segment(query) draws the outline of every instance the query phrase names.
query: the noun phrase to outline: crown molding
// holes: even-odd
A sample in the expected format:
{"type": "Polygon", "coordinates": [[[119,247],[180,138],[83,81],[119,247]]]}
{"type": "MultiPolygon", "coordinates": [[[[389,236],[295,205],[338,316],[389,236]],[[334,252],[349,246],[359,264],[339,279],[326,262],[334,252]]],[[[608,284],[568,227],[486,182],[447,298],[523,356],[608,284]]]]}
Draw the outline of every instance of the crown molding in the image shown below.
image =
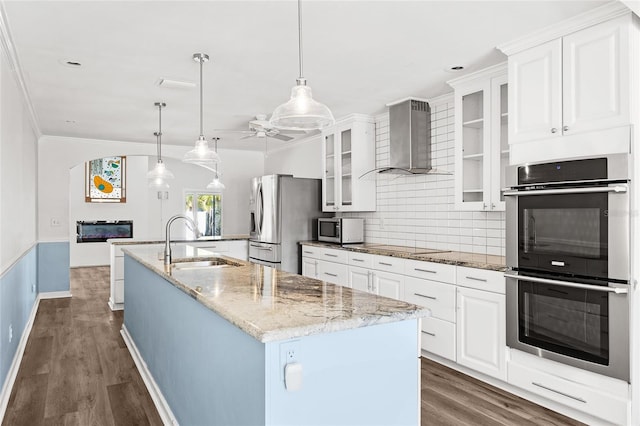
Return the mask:
{"type": "Polygon", "coordinates": [[[497,46],[498,49],[509,56],[524,50],[547,42],[596,24],[630,13],[630,10],[621,2],[616,0],[555,24],[543,28],[518,39],[497,46]]]}
{"type": "Polygon", "coordinates": [[[474,80],[480,78],[484,79],[494,77],[498,75],[507,73],[507,61],[501,63],[461,76],[447,81],[447,84],[455,88],[455,87],[465,83],[471,80],[474,80]]]}
{"type": "Polygon", "coordinates": [[[454,92],[450,92],[436,97],[430,98],[429,97],[429,102],[430,106],[435,106],[448,103],[452,103],[454,100],[454,92]]]}
{"type": "Polygon", "coordinates": [[[4,6],[4,0],[0,0],[0,47],[8,60],[8,64],[22,94],[36,138],[38,139],[42,136],[37,115],[33,106],[25,81],[10,32],[7,19],[6,12],[4,6]]]}

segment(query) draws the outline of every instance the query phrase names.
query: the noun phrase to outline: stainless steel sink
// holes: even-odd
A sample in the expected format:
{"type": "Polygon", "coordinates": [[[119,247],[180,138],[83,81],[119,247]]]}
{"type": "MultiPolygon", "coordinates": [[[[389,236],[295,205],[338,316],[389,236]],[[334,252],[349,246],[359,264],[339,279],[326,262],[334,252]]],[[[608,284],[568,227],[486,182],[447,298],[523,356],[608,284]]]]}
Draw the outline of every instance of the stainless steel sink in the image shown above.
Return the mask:
{"type": "Polygon", "coordinates": [[[209,268],[217,268],[231,266],[238,266],[235,264],[227,261],[223,259],[213,259],[215,260],[193,261],[183,261],[175,262],[171,264],[172,268],[178,270],[198,269],[209,268]]]}

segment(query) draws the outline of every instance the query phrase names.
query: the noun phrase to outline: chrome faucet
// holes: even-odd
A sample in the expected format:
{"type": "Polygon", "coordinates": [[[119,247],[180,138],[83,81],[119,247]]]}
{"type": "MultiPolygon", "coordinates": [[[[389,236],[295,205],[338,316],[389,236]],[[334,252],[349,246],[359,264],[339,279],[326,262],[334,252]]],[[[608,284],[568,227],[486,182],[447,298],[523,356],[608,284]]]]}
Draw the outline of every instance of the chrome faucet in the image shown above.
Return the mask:
{"type": "Polygon", "coordinates": [[[170,232],[171,224],[176,220],[181,218],[187,221],[190,225],[191,230],[195,233],[195,237],[198,238],[202,235],[199,230],[195,222],[189,217],[183,214],[178,214],[173,216],[167,221],[166,228],[165,236],[166,238],[165,242],[164,255],[164,266],[170,266],[171,264],[172,256],[170,244],[170,232]]]}

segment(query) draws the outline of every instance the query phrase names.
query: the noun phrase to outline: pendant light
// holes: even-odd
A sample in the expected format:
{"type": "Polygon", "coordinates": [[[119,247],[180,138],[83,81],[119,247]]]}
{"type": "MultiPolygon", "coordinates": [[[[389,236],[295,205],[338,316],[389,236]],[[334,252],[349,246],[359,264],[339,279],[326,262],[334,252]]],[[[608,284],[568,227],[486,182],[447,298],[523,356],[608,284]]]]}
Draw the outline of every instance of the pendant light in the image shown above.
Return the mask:
{"type": "MultiPolygon", "coordinates": [[[[223,184],[219,178],[218,167],[218,166],[217,162],[214,166],[214,170],[213,170],[215,174],[213,180],[208,184],[206,188],[212,190],[217,191],[221,191],[225,189],[225,185],[223,184]]],[[[215,137],[213,138],[214,142],[214,151],[217,153],[218,142],[220,138],[215,137]]]]}
{"type": "Polygon", "coordinates": [[[200,134],[198,140],[196,141],[194,149],[186,153],[183,158],[183,162],[203,166],[214,167],[212,166],[220,161],[218,154],[210,149],[203,133],[203,64],[209,60],[209,55],[202,53],[195,53],[192,58],[200,64],[200,134]]]}
{"type": "Polygon", "coordinates": [[[301,0],[298,0],[298,6],[299,76],[296,80],[297,85],[292,88],[290,100],[276,108],[272,115],[270,122],[273,127],[286,130],[308,130],[321,129],[335,123],[335,120],[329,108],[323,104],[316,101],[312,98],[312,89],[306,84],[306,80],[303,76],[302,43],[302,27],[301,0]]]}
{"type": "Polygon", "coordinates": [[[174,177],[173,173],[167,169],[162,160],[161,147],[162,126],[161,115],[162,108],[166,107],[166,103],[161,102],[157,102],[153,104],[158,107],[159,115],[159,123],[158,132],[153,132],[156,137],[157,153],[157,162],[154,168],[147,173],[147,177],[149,180],[149,188],[168,189],[170,185],[165,181],[168,179],[173,179],[174,177]]]}

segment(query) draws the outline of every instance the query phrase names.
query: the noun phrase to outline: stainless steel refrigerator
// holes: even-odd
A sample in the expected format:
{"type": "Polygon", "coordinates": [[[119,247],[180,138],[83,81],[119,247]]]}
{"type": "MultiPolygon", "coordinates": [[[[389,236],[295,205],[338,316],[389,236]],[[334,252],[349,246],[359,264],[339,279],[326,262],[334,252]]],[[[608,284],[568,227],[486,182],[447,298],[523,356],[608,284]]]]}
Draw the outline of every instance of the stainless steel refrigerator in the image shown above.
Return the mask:
{"type": "Polygon", "coordinates": [[[295,178],[290,175],[268,175],[251,179],[250,212],[250,228],[249,257],[250,261],[294,273],[301,273],[301,268],[298,241],[313,240],[317,238],[317,218],[327,216],[321,209],[321,179],[295,178]]]}

